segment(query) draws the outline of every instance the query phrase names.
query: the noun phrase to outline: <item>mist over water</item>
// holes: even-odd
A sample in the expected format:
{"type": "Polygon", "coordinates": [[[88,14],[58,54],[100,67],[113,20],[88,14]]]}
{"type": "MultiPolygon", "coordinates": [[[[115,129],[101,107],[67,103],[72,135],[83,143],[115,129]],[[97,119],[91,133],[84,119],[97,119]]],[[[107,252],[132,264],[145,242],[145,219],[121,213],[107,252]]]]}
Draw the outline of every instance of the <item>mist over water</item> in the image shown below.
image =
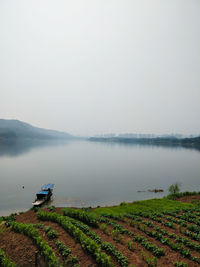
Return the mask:
{"type": "Polygon", "coordinates": [[[20,211],[28,209],[32,207],[31,203],[34,199],[37,192],[44,183],[55,183],[55,187],[52,201],[49,205],[64,206],[76,206],[81,207],[86,206],[109,205],[117,204],[123,201],[131,201],[157,197],[161,197],[167,194],[167,190],[170,184],[179,181],[182,185],[181,190],[200,191],[200,168],[199,164],[200,160],[200,152],[197,150],[193,150],[181,148],[132,145],[99,143],[86,141],[70,141],[65,143],[55,142],[50,144],[24,145],[16,146],[16,150],[5,146],[0,155],[0,215],[7,214],[14,211],[20,211]],[[164,193],[136,192],[145,190],[159,188],[164,189],[164,193]]]}

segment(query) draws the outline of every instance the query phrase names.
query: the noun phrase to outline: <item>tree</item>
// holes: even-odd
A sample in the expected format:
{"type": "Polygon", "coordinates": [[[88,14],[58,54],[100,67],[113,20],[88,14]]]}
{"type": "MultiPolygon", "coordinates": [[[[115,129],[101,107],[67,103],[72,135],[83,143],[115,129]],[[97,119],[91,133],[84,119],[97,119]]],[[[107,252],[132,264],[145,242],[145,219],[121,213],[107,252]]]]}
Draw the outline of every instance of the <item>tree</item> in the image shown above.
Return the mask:
{"type": "Polygon", "coordinates": [[[180,183],[176,183],[171,185],[170,186],[168,190],[170,193],[171,194],[176,194],[180,192],[180,185],[181,187],[180,183]]]}

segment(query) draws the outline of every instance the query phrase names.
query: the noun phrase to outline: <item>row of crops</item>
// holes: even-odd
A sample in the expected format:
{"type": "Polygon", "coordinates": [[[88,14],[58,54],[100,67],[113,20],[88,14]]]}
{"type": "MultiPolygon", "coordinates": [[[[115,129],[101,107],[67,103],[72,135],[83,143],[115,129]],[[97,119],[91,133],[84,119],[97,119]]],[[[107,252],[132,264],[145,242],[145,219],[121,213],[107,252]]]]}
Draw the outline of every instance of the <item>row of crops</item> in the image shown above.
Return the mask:
{"type": "MultiPolygon", "coordinates": [[[[165,255],[164,250],[158,247],[147,240],[147,238],[141,235],[136,235],[131,231],[122,227],[121,225],[110,219],[111,218],[118,221],[123,222],[127,219],[124,218],[132,218],[129,222],[130,226],[134,226],[133,220],[135,220],[137,227],[137,229],[144,233],[149,237],[154,238],[162,244],[168,246],[173,250],[178,252],[185,258],[189,259],[195,263],[200,264],[200,257],[192,256],[189,249],[185,248],[185,246],[198,252],[200,251],[200,244],[193,242],[187,238],[177,235],[174,233],[168,232],[164,229],[158,226],[154,227],[152,221],[147,221],[142,220],[142,217],[146,218],[150,218],[154,221],[161,223],[163,226],[168,227],[174,229],[174,224],[162,220],[166,217],[165,213],[153,214],[141,213],[139,214],[125,214],[121,215],[105,214],[101,214],[101,217],[96,217],[96,222],[105,222],[101,226],[101,228],[104,233],[108,233],[108,231],[105,223],[110,225],[120,234],[116,234],[115,235],[114,240],[119,242],[123,239],[119,235],[122,234],[126,234],[133,237],[133,241],[141,243],[145,248],[153,253],[155,257],[160,257],[165,255]],[[154,228],[153,231],[148,230],[146,226],[149,228],[154,228]]],[[[197,208],[194,215],[194,210],[190,211],[186,210],[183,214],[172,213],[170,214],[179,219],[178,223],[184,221],[195,223],[190,225],[185,224],[181,226],[183,226],[190,230],[195,232],[195,236],[200,234],[199,223],[199,219],[200,213],[197,208]]],[[[62,211],[65,215],[76,216],[79,220],[83,220],[83,216],[78,216],[84,211],[73,211],[73,214],[71,213],[70,209],[66,209],[62,211]]],[[[182,263],[175,263],[176,266],[185,266],[185,264],[181,262],[182,263]]],[[[188,236],[189,231],[185,229],[184,234],[188,236]]],[[[131,248],[131,241],[128,242],[128,247],[131,248]]],[[[189,236],[193,239],[193,233],[189,236]]],[[[94,216],[92,213],[92,220],[94,220],[94,216]]],[[[90,216],[88,212],[87,214],[88,218],[90,216]]],[[[197,240],[199,238],[194,238],[197,240]]],[[[169,220],[169,217],[166,218],[169,220]]],[[[173,222],[176,223],[176,220],[173,222]]],[[[89,220],[87,217],[87,221],[89,220]]]]}
{"type": "MultiPolygon", "coordinates": [[[[105,213],[97,214],[86,209],[78,209],[66,208],[62,210],[62,214],[56,213],[54,208],[49,208],[49,211],[38,210],[36,215],[39,220],[44,222],[53,222],[64,230],[81,246],[83,250],[95,260],[97,266],[108,267],[116,266],[129,267],[137,266],[137,262],[133,262],[134,255],[138,254],[138,249],[136,252],[136,244],[140,249],[140,258],[148,266],[154,267],[159,265],[163,257],[166,257],[166,247],[175,253],[183,260],[179,261],[174,260],[173,265],[178,267],[195,266],[200,265],[200,246],[199,242],[200,238],[200,209],[188,210],[188,209],[176,212],[168,212],[150,213],[144,212],[116,214],[110,213],[105,213]],[[111,241],[103,241],[106,236],[113,240],[111,241]],[[133,255],[131,261],[129,255],[133,255]]],[[[30,239],[40,252],[48,266],[74,266],[78,267],[79,263],[78,259],[66,245],[59,240],[59,234],[50,226],[46,227],[41,223],[35,224],[29,223],[27,224],[16,222],[14,215],[8,218],[4,218],[6,226],[14,232],[25,235],[30,239]],[[48,241],[45,241],[40,231],[43,231],[49,240],[54,240],[55,246],[60,255],[59,258],[48,241]]],[[[10,261],[3,250],[0,250],[0,266],[17,266],[10,261]]]]}

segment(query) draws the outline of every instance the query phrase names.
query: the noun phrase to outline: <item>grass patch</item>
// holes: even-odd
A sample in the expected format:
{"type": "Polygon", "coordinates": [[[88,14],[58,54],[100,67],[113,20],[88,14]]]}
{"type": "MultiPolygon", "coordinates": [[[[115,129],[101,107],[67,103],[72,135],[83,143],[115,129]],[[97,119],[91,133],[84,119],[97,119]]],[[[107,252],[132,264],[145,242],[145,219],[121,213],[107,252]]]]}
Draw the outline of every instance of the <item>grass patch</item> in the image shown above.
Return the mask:
{"type": "Polygon", "coordinates": [[[123,205],[114,206],[108,207],[104,207],[96,208],[95,207],[94,212],[100,215],[101,213],[118,214],[130,213],[151,212],[160,212],[186,210],[192,209],[196,207],[196,205],[191,203],[185,203],[168,199],[166,198],[162,198],[164,199],[153,199],[140,201],[136,201],[132,203],[124,203],[123,201],[123,205]]]}
{"type": "Polygon", "coordinates": [[[7,229],[2,227],[4,226],[0,225],[0,236],[1,234],[2,233],[6,231],[6,230],[7,229]]]}

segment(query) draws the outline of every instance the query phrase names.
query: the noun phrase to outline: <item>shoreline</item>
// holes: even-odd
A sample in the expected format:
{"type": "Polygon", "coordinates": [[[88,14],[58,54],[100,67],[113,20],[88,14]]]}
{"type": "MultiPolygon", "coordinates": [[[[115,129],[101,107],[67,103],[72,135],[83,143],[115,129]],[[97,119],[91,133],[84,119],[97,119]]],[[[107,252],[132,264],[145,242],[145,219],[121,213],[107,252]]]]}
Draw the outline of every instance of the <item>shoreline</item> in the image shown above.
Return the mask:
{"type": "MultiPolygon", "coordinates": [[[[116,206],[120,205],[121,202],[132,203],[136,201],[148,200],[156,198],[162,198],[167,196],[162,192],[158,192],[158,193],[146,191],[144,192],[135,192],[141,195],[141,198],[133,200],[113,201],[109,201],[108,203],[102,204],[98,203],[93,205],[81,204],[81,203],[85,202],[81,200],[77,201],[71,201],[71,203],[69,203],[67,199],[65,203],[65,201],[61,201],[61,204],[57,204],[59,203],[59,199],[49,200],[51,201],[45,204],[44,203],[44,207],[47,207],[52,205],[57,207],[60,208],[60,207],[63,208],[69,207],[74,208],[85,208],[90,207],[95,208],[99,206],[103,207],[116,206]],[[142,197],[143,193],[148,193],[149,195],[150,196],[142,197]],[[79,204],[74,204],[77,202],[79,204]]],[[[0,217],[3,216],[9,216],[9,214],[14,213],[25,212],[32,208],[32,206],[28,208],[17,208],[13,209],[11,208],[7,210],[0,210],[0,217]]]]}
{"type": "MultiPolygon", "coordinates": [[[[159,195],[160,192],[154,192],[155,194],[154,196],[158,195],[157,196],[159,197],[154,197],[144,198],[141,200],[127,201],[115,202],[111,204],[99,205],[79,206],[69,204],[67,205],[56,205],[51,201],[45,204],[40,207],[41,208],[47,209],[52,206],[61,209],[65,208],[80,209],[85,209],[89,208],[94,210],[100,208],[105,209],[109,208],[118,207],[125,204],[128,205],[133,205],[136,203],[145,202],[143,201],[160,200],[167,199],[171,200],[180,201],[186,203],[191,203],[191,201],[196,202],[194,201],[199,201],[200,204],[200,190],[199,192],[195,191],[194,192],[184,191],[186,192],[181,192],[176,194],[174,198],[173,195],[167,195],[160,198],[159,195]]],[[[33,206],[27,209],[10,209],[5,211],[0,211],[0,218],[3,217],[8,216],[11,214],[16,214],[25,213],[34,208],[33,206]]],[[[145,191],[146,194],[146,192],[153,193],[152,191],[145,191]]],[[[143,194],[143,190],[142,192],[138,192],[140,193],[143,194]]]]}

